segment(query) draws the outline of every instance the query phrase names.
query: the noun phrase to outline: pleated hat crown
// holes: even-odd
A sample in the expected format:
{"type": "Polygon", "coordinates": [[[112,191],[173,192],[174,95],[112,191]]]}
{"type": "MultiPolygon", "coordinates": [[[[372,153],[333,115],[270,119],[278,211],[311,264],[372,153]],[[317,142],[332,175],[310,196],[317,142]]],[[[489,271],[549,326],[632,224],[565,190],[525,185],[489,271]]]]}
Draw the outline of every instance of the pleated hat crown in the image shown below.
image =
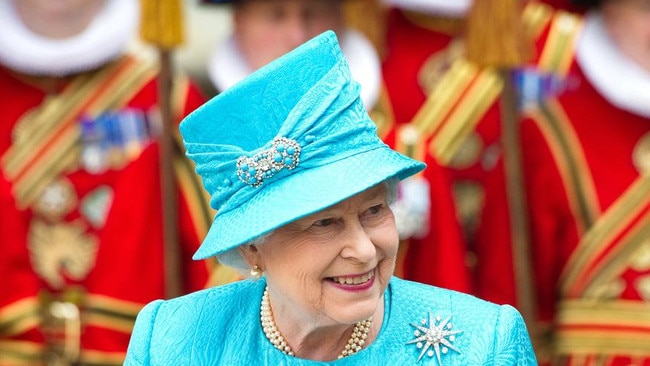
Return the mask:
{"type": "Polygon", "coordinates": [[[196,171],[202,178],[204,187],[211,196],[210,206],[218,211],[208,233],[193,259],[204,259],[230,250],[284,225],[333,205],[393,177],[403,179],[424,169],[424,164],[393,151],[378,138],[375,127],[359,97],[359,84],[352,80],[348,66],[333,32],[327,31],[253,73],[236,85],[218,95],[186,117],[179,126],[189,158],[196,162],[196,171]]]}

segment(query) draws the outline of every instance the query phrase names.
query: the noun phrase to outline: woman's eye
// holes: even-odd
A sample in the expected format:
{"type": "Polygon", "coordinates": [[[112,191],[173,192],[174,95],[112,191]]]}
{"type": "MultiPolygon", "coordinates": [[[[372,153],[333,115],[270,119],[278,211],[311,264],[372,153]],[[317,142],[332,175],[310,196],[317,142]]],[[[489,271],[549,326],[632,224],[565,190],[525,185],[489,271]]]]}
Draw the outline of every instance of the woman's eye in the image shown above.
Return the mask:
{"type": "Polygon", "coordinates": [[[313,225],[313,226],[320,227],[326,227],[331,225],[335,223],[335,219],[333,218],[325,218],[327,219],[323,219],[316,221],[313,225]]]}
{"type": "Polygon", "coordinates": [[[378,204],[380,205],[373,206],[369,208],[366,212],[367,214],[372,215],[376,215],[382,212],[384,205],[382,204],[378,204]]]}

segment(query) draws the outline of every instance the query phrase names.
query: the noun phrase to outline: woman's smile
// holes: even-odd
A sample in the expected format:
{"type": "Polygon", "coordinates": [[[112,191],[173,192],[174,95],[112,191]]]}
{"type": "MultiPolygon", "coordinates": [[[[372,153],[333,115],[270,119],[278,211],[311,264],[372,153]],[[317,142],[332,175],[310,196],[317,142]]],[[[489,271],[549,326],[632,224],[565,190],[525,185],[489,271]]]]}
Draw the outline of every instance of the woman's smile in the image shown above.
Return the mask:
{"type": "Polygon", "coordinates": [[[336,287],[341,289],[348,290],[364,290],[371,287],[374,283],[375,275],[375,269],[371,270],[371,271],[361,274],[343,276],[329,277],[325,279],[330,282],[336,287]]]}

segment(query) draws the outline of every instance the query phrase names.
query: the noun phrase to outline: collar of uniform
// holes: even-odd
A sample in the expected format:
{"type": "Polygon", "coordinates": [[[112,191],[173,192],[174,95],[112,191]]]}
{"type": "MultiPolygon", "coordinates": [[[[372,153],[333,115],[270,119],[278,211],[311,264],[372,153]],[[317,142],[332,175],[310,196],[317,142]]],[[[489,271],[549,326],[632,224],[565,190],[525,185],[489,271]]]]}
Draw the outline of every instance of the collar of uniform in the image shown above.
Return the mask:
{"type": "Polygon", "coordinates": [[[34,75],[62,76],[89,70],[102,65],[122,54],[136,35],[139,18],[139,8],[136,1],[130,0],[108,0],[104,8],[84,31],[78,35],[67,39],[49,39],[32,32],[21,23],[10,1],[0,1],[0,23],[2,27],[0,34],[0,63],[12,69],[22,73],[34,75]]]}
{"type": "MultiPolygon", "coordinates": [[[[341,38],[341,48],[346,57],[354,79],[362,85],[361,97],[367,109],[371,109],[378,101],[381,87],[381,73],[379,55],[368,39],[356,30],[347,29],[341,38]]],[[[213,84],[218,91],[223,91],[231,87],[251,73],[252,71],[244,59],[232,35],[227,38],[215,49],[208,62],[208,74],[213,84]]]]}
{"type": "Polygon", "coordinates": [[[578,41],[576,52],[576,59],[587,78],[602,95],[611,103],[617,107],[645,117],[650,117],[650,73],[639,66],[626,57],[615,45],[608,35],[604,26],[602,17],[598,12],[587,13],[583,31],[578,41]]]}
{"type": "Polygon", "coordinates": [[[393,7],[401,9],[425,14],[450,17],[463,17],[471,6],[471,0],[402,0],[384,0],[383,2],[393,7]]]}

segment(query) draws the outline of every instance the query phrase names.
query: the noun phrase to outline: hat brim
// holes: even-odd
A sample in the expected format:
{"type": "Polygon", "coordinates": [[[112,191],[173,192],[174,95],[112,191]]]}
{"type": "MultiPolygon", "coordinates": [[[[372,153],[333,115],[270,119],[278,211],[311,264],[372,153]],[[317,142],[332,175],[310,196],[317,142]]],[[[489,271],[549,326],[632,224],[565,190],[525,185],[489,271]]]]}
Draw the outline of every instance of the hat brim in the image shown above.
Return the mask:
{"type": "Polygon", "coordinates": [[[260,187],[260,192],[236,209],[223,213],[217,214],[202,244],[192,258],[196,260],[206,259],[247,243],[256,238],[294,221],[334,205],[390,178],[396,177],[400,180],[417,173],[425,168],[425,164],[407,157],[392,150],[387,145],[381,145],[376,149],[363,152],[329,164],[312,169],[301,170],[273,183],[266,187],[260,187]]]}

